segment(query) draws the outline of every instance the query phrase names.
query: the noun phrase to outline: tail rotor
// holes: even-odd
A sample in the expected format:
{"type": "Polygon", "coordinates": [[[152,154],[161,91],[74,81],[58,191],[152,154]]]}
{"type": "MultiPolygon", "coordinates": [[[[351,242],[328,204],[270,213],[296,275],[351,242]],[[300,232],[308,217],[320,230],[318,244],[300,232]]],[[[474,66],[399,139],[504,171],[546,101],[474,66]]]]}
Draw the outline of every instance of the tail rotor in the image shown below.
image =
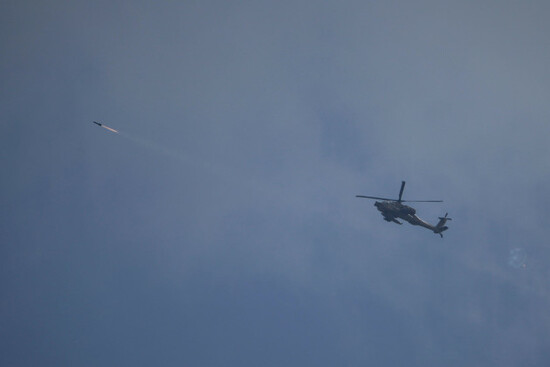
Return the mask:
{"type": "Polygon", "coordinates": [[[446,231],[448,228],[448,226],[445,226],[445,223],[449,220],[453,220],[450,218],[448,218],[448,213],[446,213],[444,217],[439,217],[439,221],[436,226],[433,232],[438,234],[443,238],[442,232],[446,231]]]}

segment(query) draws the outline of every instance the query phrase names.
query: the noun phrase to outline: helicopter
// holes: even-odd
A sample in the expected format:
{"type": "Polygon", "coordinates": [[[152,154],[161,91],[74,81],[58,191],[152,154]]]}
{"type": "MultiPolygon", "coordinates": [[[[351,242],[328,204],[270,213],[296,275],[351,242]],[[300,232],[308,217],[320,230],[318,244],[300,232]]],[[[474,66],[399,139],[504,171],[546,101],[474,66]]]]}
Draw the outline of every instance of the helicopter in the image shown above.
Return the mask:
{"type": "Polygon", "coordinates": [[[376,201],[374,205],[381,213],[385,221],[397,223],[401,225],[402,223],[395,218],[399,218],[410,223],[412,225],[416,225],[424,227],[443,237],[442,233],[449,228],[445,224],[450,219],[447,212],[444,217],[439,217],[439,221],[435,226],[428,223],[416,216],[416,210],[409,206],[402,204],[404,202],[444,202],[441,200],[402,200],[402,197],[405,185],[405,181],[402,181],[398,199],[393,199],[371,196],[357,195],[355,197],[378,200],[383,200],[381,201],[376,201]]]}

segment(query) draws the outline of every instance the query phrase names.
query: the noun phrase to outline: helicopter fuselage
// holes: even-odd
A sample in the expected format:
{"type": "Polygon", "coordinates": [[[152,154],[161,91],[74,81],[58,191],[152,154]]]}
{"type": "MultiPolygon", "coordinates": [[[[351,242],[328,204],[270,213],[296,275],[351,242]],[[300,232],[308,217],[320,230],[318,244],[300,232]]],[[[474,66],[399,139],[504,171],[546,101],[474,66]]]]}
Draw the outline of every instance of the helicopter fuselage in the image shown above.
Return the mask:
{"type": "Polygon", "coordinates": [[[399,224],[403,224],[397,220],[397,218],[401,219],[413,225],[421,226],[431,230],[435,233],[440,233],[447,229],[447,227],[437,226],[432,225],[423,220],[416,215],[416,210],[409,206],[403,204],[397,201],[376,201],[374,205],[381,213],[385,221],[392,222],[399,224]]]}
{"type": "Polygon", "coordinates": [[[401,218],[405,220],[407,215],[415,215],[416,211],[415,209],[409,206],[403,204],[397,201],[376,201],[374,205],[384,216],[393,217],[397,217],[401,218]]]}

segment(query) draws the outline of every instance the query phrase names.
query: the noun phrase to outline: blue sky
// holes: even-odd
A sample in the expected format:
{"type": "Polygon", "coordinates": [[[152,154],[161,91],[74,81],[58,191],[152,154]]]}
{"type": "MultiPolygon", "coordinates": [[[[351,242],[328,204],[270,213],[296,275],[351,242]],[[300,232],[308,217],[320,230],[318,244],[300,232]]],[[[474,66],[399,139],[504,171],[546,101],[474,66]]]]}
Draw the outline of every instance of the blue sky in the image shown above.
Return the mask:
{"type": "Polygon", "coordinates": [[[168,365],[211,366],[243,365],[285,366],[428,365],[547,365],[550,360],[550,317],[548,218],[550,165],[548,5],[543,2],[487,1],[477,2],[253,1],[233,2],[22,2],[6,1],[0,6],[1,160],[3,168],[0,235],[1,243],[0,364],[25,366],[168,365]],[[356,199],[355,194],[397,196],[401,180],[406,180],[405,199],[445,199],[443,204],[417,204],[418,216],[431,222],[448,211],[453,220],[443,239],[422,228],[385,222],[369,201],[356,199]],[[524,266],[510,266],[510,254],[525,254],[524,266]],[[90,123],[95,119],[122,132],[115,135],[90,123]]]}

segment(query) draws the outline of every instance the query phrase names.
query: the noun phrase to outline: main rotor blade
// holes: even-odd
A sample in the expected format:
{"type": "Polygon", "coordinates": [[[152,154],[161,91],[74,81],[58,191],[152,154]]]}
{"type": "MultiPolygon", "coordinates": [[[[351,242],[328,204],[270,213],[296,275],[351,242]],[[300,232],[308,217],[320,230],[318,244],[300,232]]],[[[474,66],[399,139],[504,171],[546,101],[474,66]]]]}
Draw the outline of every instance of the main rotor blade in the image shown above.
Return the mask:
{"type": "Polygon", "coordinates": [[[405,181],[402,181],[401,187],[400,189],[398,201],[401,202],[402,197],[405,185],[405,181]]]}
{"type": "Polygon", "coordinates": [[[401,200],[401,202],[443,202],[443,200],[401,200]]]}
{"type": "Polygon", "coordinates": [[[398,201],[394,199],[393,199],[378,197],[370,196],[356,195],[356,197],[363,198],[379,200],[394,201],[398,201]]]}

